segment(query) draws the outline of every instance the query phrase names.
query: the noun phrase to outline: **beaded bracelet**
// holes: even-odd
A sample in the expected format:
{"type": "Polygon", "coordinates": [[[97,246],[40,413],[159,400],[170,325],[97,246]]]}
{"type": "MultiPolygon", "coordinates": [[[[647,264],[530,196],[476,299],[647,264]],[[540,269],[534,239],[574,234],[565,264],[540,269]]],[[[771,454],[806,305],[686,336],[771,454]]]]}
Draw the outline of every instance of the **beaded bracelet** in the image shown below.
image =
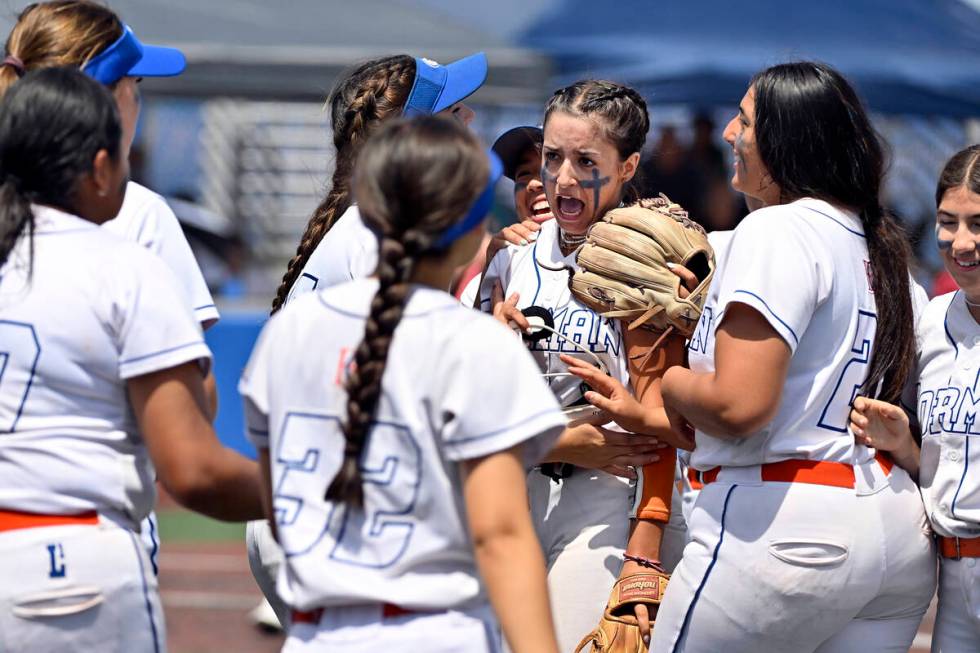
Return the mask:
{"type": "Polygon", "coordinates": [[[654,569],[662,573],[666,573],[665,569],[660,561],[651,559],[641,556],[632,555],[624,552],[623,556],[624,560],[634,562],[643,567],[654,569]]]}

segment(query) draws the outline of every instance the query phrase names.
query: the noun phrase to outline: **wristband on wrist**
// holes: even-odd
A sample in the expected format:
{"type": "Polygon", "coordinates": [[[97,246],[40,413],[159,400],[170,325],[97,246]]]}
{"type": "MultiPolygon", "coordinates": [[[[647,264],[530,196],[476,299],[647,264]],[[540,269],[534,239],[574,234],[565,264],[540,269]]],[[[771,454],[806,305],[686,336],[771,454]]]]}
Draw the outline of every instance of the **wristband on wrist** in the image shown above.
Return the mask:
{"type": "Polygon", "coordinates": [[[641,556],[632,555],[624,552],[623,557],[624,560],[633,562],[643,567],[650,568],[665,574],[667,573],[661,562],[659,560],[651,559],[641,556]]]}

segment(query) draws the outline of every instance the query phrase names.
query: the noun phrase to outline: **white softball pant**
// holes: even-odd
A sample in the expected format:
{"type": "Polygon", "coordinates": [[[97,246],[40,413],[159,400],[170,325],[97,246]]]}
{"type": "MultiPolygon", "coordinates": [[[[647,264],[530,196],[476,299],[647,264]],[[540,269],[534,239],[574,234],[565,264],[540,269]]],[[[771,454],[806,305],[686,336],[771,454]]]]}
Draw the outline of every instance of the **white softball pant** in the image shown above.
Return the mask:
{"type": "Polygon", "coordinates": [[[957,560],[942,557],[939,583],[938,608],[931,649],[933,653],[974,653],[980,650],[980,558],[964,558],[957,560]]]}
{"type": "Polygon", "coordinates": [[[289,622],[289,607],[280,599],[276,589],[276,584],[279,570],[284,560],[284,555],[281,548],[275,540],[270,526],[267,520],[263,519],[248,522],[246,526],[246,542],[249,565],[254,578],[261,591],[273,609],[281,624],[285,627],[289,622]]]}
{"type": "Polygon", "coordinates": [[[759,467],[722,469],[717,480],[701,490],[689,522],[690,539],[680,563],[675,570],[656,621],[651,647],[653,653],[755,652],[780,653],[907,652],[935,589],[936,557],[917,486],[898,466],[886,477],[876,461],[856,468],[859,487],[848,489],[801,483],[761,482],[759,467]]]}
{"type": "Polygon", "coordinates": [[[65,651],[97,651],[101,653],[164,653],[166,649],[164,618],[159,599],[156,579],[141,541],[135,533],[105,520],[97,525],[48,526],[0,532],[0,653],[61,653],[65,651]]]}
{"type": "Polygon", "coordinates": [[[598,471],[576,468],[571,476],[557,483],[535,470],[530,472],[527,478],[531,514],[544,554],[547,567],[550,598],[560,652],[570,653],[583,637],[598,624],[613,585],[619,574],[629,531],[629,512],[632,501],[633,487],[628,480],[598,471]]]}
{"type": "Polygon", "coordinates": [[[404,652],[411,653],[498,653],[501,649],[498,625],[489,606],[484,604],[473,608],[434,613],[421,613],[383,618],[381,605],[373,605],[326,608],[318,624],[299,623],[290,625],[283,653],[323,653],[341,651],[348,653],[404,652]]]}

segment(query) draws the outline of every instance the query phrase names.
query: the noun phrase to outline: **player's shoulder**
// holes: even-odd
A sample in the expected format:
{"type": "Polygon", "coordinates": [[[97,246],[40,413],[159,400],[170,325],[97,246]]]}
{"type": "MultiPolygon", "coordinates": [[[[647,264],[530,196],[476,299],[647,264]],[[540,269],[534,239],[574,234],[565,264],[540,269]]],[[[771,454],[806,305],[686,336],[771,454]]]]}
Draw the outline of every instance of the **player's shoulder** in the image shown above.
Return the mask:
{"type": "MultiPolygon", "coordinates": [[[[928,302],[922,311],[922,314],[919,320],[920,329],[927,331],[942,331],[947,321],[950,317],[950,309],[960,292],[959,290],[940,295],[935,297],[928,302]]],[[[954,314],[953,319],[957,319],[954,314]]]]}
{"type": "Polygon", "coordinates": [[[120,217],[125,214],[136,215],[150,215],[176,218],[173,211],[162,195],[136,182],[128,181],[123,205],[120,211],[120,217]]]}
{"type": "Polygon", "coordinates": [[[116,233],[125,238],[139,242],[144,245],[154,242],[158,232],[164,229],[180,228],[176,216],[164,198],[157,193],[133,181],[127,182],[125,198],[117,216],[103,225],[104,229],[116,233]]]}

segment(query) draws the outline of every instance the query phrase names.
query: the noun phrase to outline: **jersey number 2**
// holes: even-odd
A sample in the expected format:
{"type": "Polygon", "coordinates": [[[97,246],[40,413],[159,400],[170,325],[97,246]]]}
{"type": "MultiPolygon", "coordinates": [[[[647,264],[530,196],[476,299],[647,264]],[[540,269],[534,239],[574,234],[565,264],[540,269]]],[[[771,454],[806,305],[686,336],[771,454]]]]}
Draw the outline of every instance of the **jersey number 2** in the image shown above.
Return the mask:
{"type": "Polygon", "coordinates": [[[31,324],[7,320],[0,320],[0,432],[13,432],[21,414],[33,381],[40,353],[40,345],[34,328],[31,324]]]}
{"type": "Polygon", "coordinates": [[[831,395],[822,412],[817,426],[837,432],[846,433],[849,419],[850,408],[859,389],[867,377],[867,369],[870,361],[872,346],[876,331],[877,316],[871,312],[859,310],[857,327],[851,350],[851,357],[844,367],[831,395]]]}
{"type": "Polygon", "coordinates": [[[364,511],[324,501],[325,484],[334,474],[324,475],[324,454],[335,456],[330,467],[336,469],[343,445],[340,441],[340,420],[335,416],[293,413],[287,416],[275,456],[283,471],[276,483],[273,501],[276,518],[286,556],[301,555],[311,551],[328,533],[333,541],[328,559],[344,564],[364,567],[383,568],[395,563],[405,553],[415,527],[413,515],[421,480],[421,450],[406,426],[379,421],[372,427],[367,450],[361,460],[361,472],[364,485],[364,511]]]}

